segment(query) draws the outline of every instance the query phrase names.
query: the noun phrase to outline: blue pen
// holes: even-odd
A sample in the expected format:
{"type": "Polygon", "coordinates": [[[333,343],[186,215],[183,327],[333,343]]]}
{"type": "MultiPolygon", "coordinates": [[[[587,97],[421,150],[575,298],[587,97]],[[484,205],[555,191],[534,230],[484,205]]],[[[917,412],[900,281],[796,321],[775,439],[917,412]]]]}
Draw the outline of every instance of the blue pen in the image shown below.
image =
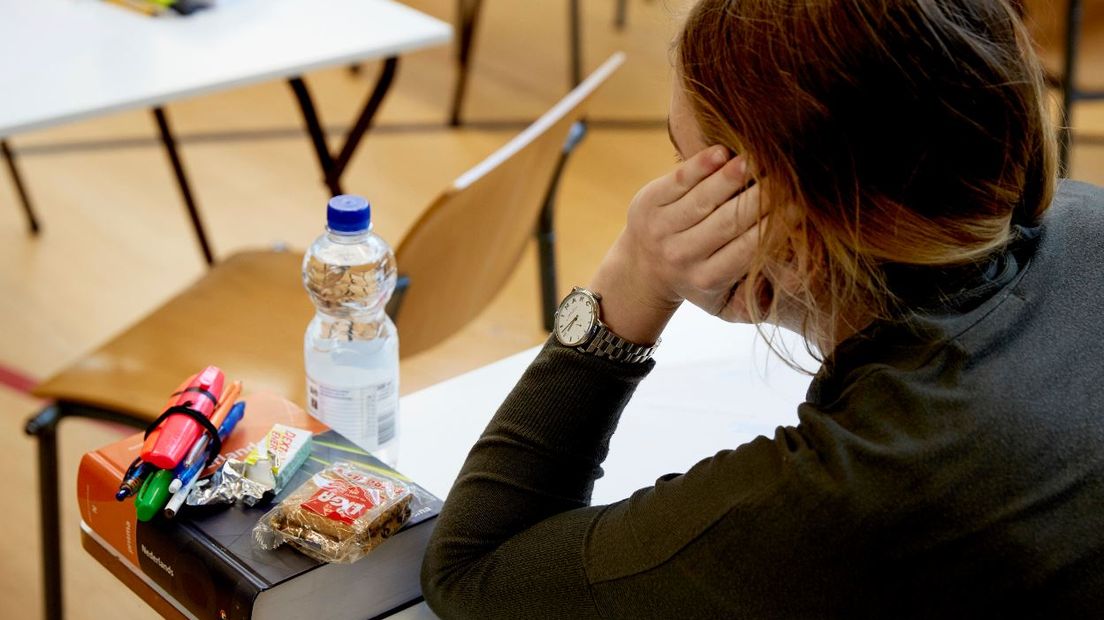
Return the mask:
{"type": "Polygon", "coordinates": [[[126,498],[135,493],[142,484],[146,476],[156,469],[151,465],[142,461],[137,457],[131,464],[123,478],[115,497],[117,501],[122,501],[126,498]]]}
{"type": "MultiPolygon", "coordinates": [[[[174,478],[169,487],[169,492],[176,493],[194,479],[206,467],[207,445],[209,439],[206,435],[197,442],[196,458],[185,459],[174,471],[174,478]]],[[[225,441],[237,424],[244,416],[245,402],[241,401],[235,403],[218,429],[218,435],[221,440],[225,441]]]]}

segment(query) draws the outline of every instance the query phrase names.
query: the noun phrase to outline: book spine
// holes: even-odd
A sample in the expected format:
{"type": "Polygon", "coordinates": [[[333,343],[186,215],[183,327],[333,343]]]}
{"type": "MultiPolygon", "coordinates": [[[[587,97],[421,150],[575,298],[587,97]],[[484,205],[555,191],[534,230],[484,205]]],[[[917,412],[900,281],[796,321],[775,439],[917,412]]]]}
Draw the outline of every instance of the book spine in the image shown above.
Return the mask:
{"type": "Polygon", "coordinates": [[[139,559],[136,544],[136,515],[132,501],[120,502],[115,499],[114,494],[124,473],[113,462],[97,451],[83,455],[78,469],[77,484],[78,504],[82,520],[120,555],[136,566],[139,559]]]}
{"type": "Polygon", "coordinates": [[[168,522],[158,517],[150,522],[137,524],[137,544],[140,555],[137,566],[180,604],[197,617],[231,620],[246,620],[252,617],[253,605],[262,588],[251,580],[248,572],[227,558],[198,528],[183,520],[168,522]]]}

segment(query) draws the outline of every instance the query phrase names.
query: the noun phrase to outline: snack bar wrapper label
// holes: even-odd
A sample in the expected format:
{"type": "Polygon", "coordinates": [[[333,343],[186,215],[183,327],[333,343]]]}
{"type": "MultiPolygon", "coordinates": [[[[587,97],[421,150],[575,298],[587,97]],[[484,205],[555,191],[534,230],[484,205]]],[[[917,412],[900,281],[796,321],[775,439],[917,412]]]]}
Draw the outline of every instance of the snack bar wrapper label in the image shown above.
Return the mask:
{"type": "Polygon", "coordinates": [[[338,481],[330,481],[325,488],[321,488],[306,501],[301,504],[302,508],[321,516],[350,525],[367,511],[379,504],[379,493],[372,490],[338,481]]]}
{"type": "Polygon", "coordinates": [[[264,437],[245,458],[245,462],[250,466],[247,471],[247,477],[269,488],[277,495],[311,454],[312,440],[312,433],[306,430],[287,426],[280,424],[275,424],[264,437]]]}

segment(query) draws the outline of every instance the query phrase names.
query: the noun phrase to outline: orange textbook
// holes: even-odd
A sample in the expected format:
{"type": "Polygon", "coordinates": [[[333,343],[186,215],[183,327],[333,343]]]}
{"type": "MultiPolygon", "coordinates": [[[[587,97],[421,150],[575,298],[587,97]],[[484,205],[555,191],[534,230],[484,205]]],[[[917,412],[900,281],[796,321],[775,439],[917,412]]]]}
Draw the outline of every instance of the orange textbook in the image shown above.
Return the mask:
{"type": "Polygon", "coordinates": [[[268,393],[247,396],[245,416],[224,444],[215,468],[227,457],[242,459],[275,423],[315,432],[310,456],[273,502],[255,506],[186,507],[174,520],[158,516],[148,522],[138,522],[133,502],[114,499],[122,476],[142,448],[143,434],[137,434],[84,455],[78,471],[77,493],[83,529],[182,612],[200,618],[290,618],[319,617],[319,608],[327,618],[367,618],[397,610],[420,599],[419,574],[422,555],[441,501],[317,421],[291,402],[268,393]],[[328,564],[298,553],[287,545],[271,551],[256,550],[252,543],[252,528],[271,507],[324,468],[335,462],[346,462],[405,481],[414,492],[411,517],[403,529],[353,564],[328,564]]]}

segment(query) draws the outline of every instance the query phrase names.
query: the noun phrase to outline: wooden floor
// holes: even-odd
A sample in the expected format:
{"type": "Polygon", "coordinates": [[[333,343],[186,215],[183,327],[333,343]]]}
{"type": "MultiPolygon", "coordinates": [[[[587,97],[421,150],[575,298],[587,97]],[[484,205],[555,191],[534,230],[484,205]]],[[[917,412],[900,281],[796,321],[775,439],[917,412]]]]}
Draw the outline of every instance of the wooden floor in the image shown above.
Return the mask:
{"type": "MultiPolygon", "coordinates": [[[[13,141],[45,228],[41,238],[28,237],[9,176],[0,173],[0,325],[0,364],[39,379],[50,375],[154,308],[204,270],[148,111],[135,111],[15,137],[13,141]]],[[[378,231],[396,243],[433,196],[455,176],[506,141],[521,125],[492,126],[484,121],[533,119],[567,90],[567,2],[487,2],[465,114],[474,124],[457,131],[443,127],[454,71],[449,48],[404,56],[395,88],[345,177],[347,190],[370,197],[378,231]]],[[[561,292],[586,280],[621,227],[625,206],[639,187],[671,166],[673,156],[663,127],[669,78],[668,43],[685,1],[630,2],[629,27],[621,34],[612,28],[614,2],[583,2],[587,67],[594,67],[612,51],[626,50],[630,61],[596,99],[591,115],[597,124],[568,168],[557,216],[561,292]]],[[[327,195],[287,85],[271,83],[172,104],[169,109],[217,256],[281,242],[302,249],[322,228],[327,195]]],[[[23,421],[42,404],[12,390],[0,388],[0,471],[5,472],[7,505],[0,515],[0,596],[18,617],[41,615],[34,445],[22,432],[23,421]]],[[[540,342],[536,261],[530,253],[507,288],[472,326],[434,351],[404,363],[404,391],[422,387],[540,342]]],[[[66,605],[71,618],[145,618],[152,613],[79,549],[75,503],[71,499],[77,461],[82,453],[119,436],[123,430],[84,421],[68,421],[61,431],[66,605]]],[[[338,69],[307,76],[335,142],[361,105],[378,68],[369,65],[359,77],[338,69]]],[[[1104,184],[1104,106],[1084,104],[1077,107],[1073,177],[1104,184]]],[[[1083,75],[1087,81],[1104,74],[1104,20],[1089,19],[1083,75]]],[[[451,21],[451,0],[418,0],[408,4],[451,21]]]]}

